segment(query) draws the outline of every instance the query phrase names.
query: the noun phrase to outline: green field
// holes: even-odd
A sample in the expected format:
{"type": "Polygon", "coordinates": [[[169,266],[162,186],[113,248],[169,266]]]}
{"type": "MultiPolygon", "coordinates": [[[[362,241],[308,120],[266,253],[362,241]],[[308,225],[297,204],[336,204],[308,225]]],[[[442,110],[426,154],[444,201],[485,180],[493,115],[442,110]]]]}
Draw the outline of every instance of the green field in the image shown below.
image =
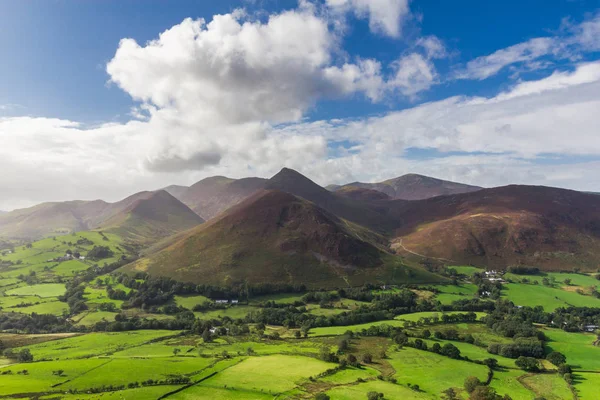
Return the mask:
{"type": "Polygon", "coordinates": [[[177,305],[191,310],[195,307],[193,306],[199,305],[210,300],[206,297],[202,296],[175,296],[174,298],[177,305]]]}
{"type": "Polygon", "coordinates": [[[59,296],[64,294],[66,290],[64,284],[55,284],[49,283],[47,284],[41,284],[30,286],[25,286],[7,291],[5,294],[9,296],[27,296],[50,297],[54,297],[59,296]]]}
{"type": "Polygon", "coordinates": [[[108,354],[131,347],[138,346],[158,338],[172,336],[178,333],[173,331],[149,330],[151,331],[135,331],[119,333],[92,333],[85,335],[64,339],[51,341],[30,346],[27,346],[36,360],[45,359],[60,360],[81,358],[108,354]]]}
{"type": "Polygon", "coordinates": [[[331,398],[333,400],[343,400],[366,399],[369,392],[383,393],[386,399],[413,400],[428,400],[434,398],[427,394],[414,391],[404,386],[382,381],[369,381],[371,382],[361,383],[357,385],[351,385],[334,388],[326,392],[331,398]]]}
{"type": "Polygon", "coordinates": [[[552,311],[559,307],[566,307],[570,306],[583,307],[600,307],[600,300],[591,296],[586,296],[556,288],[547,287],[542,285],[535,285],[510,283],[503,285],[502,296],[512,301],[515,305],[535,307],[539,305],[543,306],[546,311],[552,311]]]}
{"type": "Polygon", "coordinates": [[[397,378],[399,383],[406,384],[418,384],[420,388],[431,395],[439,396],[442,391],[451,387],[456,388],[462,388],[465,377],[470,376],[477,376],[480,380],[485,381],[488,369],[484,366],[463,361],[450,359],[446,357],[429,352],[421,351],[410,348],[405,348],[397,352],[389,354],[390,359],[388,361],[396,371],[395,378],[397,378]]]}
{"type": "Polygon", "coordinates": [[[556,329],[546,329],[542,331],[551,340],[545,343],[549,351],[557,351],[561,352],[567,356],[567,362],[576,370],[589,370],[600,371],[600,347],[592,345],[595,339],[595,335],[591,334],[577,333],[570,333],[556,329]]]}
{"type": "Polygon", "coordinates": [[[572,398],[572,393],[564,379],[556,374],[534,374],[530,375],[527,375],[521,379],[521,383],[539,396],[544,398],[547,400],[559,400],[572,398]]]}
{"type": "Polygon", "coordinates": [[[245,358],[243,361],[202,383],[202,386],[217,388],[229,387],[233,389],[262,393],[279,394],[293,389],[309,377],[323,372],[335,366],[312,358],[297,356],[273,355],[271,356],[245,358]]]}

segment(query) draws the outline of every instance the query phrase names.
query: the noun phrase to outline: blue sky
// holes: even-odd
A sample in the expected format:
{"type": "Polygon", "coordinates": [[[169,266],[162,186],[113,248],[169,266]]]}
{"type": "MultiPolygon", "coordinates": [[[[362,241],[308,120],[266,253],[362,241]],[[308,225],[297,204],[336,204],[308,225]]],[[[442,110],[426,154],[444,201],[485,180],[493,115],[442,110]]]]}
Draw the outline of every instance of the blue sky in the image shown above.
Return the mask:
{"type": "Polygon", "coordinates": [[[600,2],[586,0],[474,1],[386,0],[375,6],[365,0],[139,1],[0,0],[0,55],[0,138],[6,143],[3,169],[15,176],[0,183],[12,189],[15,197],[0,202],[0,209],[29,205],[40,201],[99,197],[114,200],[131,192],[172,183],[188,184],[212,174],[269,176],[285,165],[301,170],[320,183],[384,179],[413,171],[485,186],[515,183],[546,184],[585,190],[600,190],[600,182],[587,172],[600,160],[594,109],[600,44],[600,2]],[[249,30],[232,33],[230,21],[211,31],[210,22],[220,13],[241,26],[263,29],[260,37],[251,35],[249,30]],[[147,43],[166,31],[177,32],[170,41],[147,43]],[[55,182],[68,182],[72,188],[60,194],[51,189],[55,182]],[[291,17],[281,28],[276,25],[278,15],[291,17]],[[39,177],[42,164],[48,175],[39,177]],[[193,25],[201,17],[207,24],[193,25]]]}
{"type": "MultiPolygon", "coordinates": [[[[214,14],[227,13],[242,6],[255,11],[275,12],[296,7],[297,1],[266,1],[258,2],[215,0],[185,0],[170,2],[162,0],[136,1],[131,0],[79,1],[36,0],[18,1],[0,0],[0,23],[5,34],[0,37],[0,51],[11,56],[0,65],[0,75],[8,78],[0,80],[0,104],[17,104],[25,107],[13,113],[58,117],[91,123],[125,119],[133,102],[127,94],[117,88],[105,85],[109,78],[104,66],[113,56],[121,38],[133,38],[140,43],[155,39],[159,33],[182,21],[186,17],[210,19],[214,14]]],[[[410,37],[435,35],[444,40],[453,51],[452,62],[466,61],[535,37],[548,35],[560,28],[563,17],[579,21],[600,5],[598,1],[555,0],[552,8],[544,0],[492,2],[474,0],[455,2],[427,0],[412,3],[413,12],[422,16],[421,23],[413,22],[404,41],[369,34],[368,20],[353,18],[350,33],[344,39],[344,49],[350,54],[391,62],[410,46],[410,37]]],[[[312,118],[337,118],[364,115],[409,106],[414,103],[397,99],[389,105],[347,100],[341,101],[323,101],[308,116],[312,118]]],[[[421,101],[440,99],[454,94],[477,95],[492,95],[506,83],[509,72],[505,71],[493,79],[482,82],[460,82],[439,86],[421,96],[421,101]]],[[[440,71],[448,67],[443,62],[440,71]]]]}

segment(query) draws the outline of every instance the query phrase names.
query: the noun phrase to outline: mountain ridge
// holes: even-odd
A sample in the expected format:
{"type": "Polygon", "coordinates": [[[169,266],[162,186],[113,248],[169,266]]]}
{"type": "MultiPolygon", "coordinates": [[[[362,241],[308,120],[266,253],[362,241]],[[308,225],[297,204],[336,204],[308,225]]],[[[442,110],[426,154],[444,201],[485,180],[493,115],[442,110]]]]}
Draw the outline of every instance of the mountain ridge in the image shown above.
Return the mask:
{"type": "Polygon", "coordinates": [[[355,182],[343,185],[329,185],[328,188],[335,192],[347,188],[359,188],[375,190],[386,194],[394,199],[411,200],[420,200],[437,196],[464,193],[480,190],[483,187],[469,185],[411,173],[398,177],[375,183],[371,183],[355,182]]]}
{"type": "Polygon", "coordinates": [[[306,199],[276,189],[265,189],[253,195],[216,218],[181,235],[172,243],[124,268],[130,271],[143,271],[156,275],[170,276],[180,280],[224,285],[244,282],[259,283],[302,283],[318,287],[339,287],[362,284],[366,282],[384,282],[396,274],[395,280],[433,282],[442,279],[432,274],[405,266],[389,252],[386,239],[367,229],[342,219],[306,199]]]}

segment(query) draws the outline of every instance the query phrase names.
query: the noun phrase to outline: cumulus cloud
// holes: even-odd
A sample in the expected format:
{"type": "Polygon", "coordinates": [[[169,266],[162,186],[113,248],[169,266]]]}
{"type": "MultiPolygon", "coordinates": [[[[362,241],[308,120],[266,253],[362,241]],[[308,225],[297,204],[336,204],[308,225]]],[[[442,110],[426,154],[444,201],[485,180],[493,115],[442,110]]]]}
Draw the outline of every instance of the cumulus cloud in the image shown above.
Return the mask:
{"type": "Polygon", "coordinates": [[[382,34],[390,37],[397,38],[401,36],[403,23],[410,14],[409,0],[326,0],[327,5],[336,11],[341,12],[347,12],[352,11],[358,18],[368,18],[370,30],[373,32],[382,34]]]}
{"type": "MultiPolygon", "coordinates": [[[[149,136],[148,154],[145,163],[151,171],[201,170],[208,166],[218,164],[230,153],[245,153],[248,147],[264,146],[270,125],[298,121],[318,98],[334,98],[362,93],[375,102],[382,97],[383,81],[379,61],[359,58],[356,63],[335,64],[332,54],[338,50],[338,38],[324,19],[316,15],[313,7],[306,5],[297,9],[269,16],[268,21],[249,20],[243,12],[214,16],[212,21],[187,19],[162,33],[159,38],[142,45],[131,39],[123,39],[106,69],[112,82],[142,103],[142,109],[149,113],[149,122],[152,132],[149,136]]],[[[132,114],[138,118],[145,118],[137,107],[132,114]]]]}

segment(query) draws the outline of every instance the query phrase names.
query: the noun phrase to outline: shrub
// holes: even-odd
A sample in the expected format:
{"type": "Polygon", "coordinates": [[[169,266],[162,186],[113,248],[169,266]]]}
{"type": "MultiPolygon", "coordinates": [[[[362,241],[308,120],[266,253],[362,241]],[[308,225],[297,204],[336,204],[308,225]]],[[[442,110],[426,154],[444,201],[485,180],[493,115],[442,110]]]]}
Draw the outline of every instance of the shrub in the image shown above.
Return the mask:
{"type": "Polygon", "coordinates": [[[477,377],[473,376],[470,376],[465,379],[464,383],[464,387],[465,389],[468,393],[472,393],[477,387],[481,385],[481,381],[477,377]]]}

